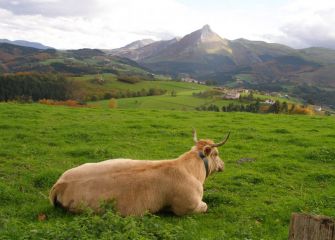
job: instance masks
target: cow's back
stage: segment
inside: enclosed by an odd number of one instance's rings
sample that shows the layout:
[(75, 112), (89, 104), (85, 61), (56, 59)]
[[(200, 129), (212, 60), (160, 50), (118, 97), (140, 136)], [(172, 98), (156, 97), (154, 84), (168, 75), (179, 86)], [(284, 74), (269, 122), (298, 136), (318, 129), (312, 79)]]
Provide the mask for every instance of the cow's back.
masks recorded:
[(53, 201), (60, 202), (62, 206), (76, 212), (81, 203), (97, 210), (100, 206), (102, 200), (116, 199), (117, 207), (122, 215), (128, 215), (133, 214), (138, 215), (142, 214), (147, 210), (155, 212), (165, 205), (168, 198), (167, 194), (171, 193), (171, 189), (169, 189), (172, 185), (173, 177), (168, 176), (177, 171), (171, 161), (148, 161), (124, 159), (116, 159), (95, 163), (87, 163), (69, 170), (64, 173), (59, 179), (54, 186)]
[(104, 175), (105, 174), (110, 174), (115, 172), (126, 171), (126, 170), (141, 167), (145, 167), (155, 165), (154, 161), (135, 160), (129, 159), (111, 159), (100, 162), (94, 163), (86, 163), (76, 167), (68, 170), (60, 177), (59, 181), (68, 181), (79, 180), (83, 178), (87, 179), (88, 178), (92, 178)]

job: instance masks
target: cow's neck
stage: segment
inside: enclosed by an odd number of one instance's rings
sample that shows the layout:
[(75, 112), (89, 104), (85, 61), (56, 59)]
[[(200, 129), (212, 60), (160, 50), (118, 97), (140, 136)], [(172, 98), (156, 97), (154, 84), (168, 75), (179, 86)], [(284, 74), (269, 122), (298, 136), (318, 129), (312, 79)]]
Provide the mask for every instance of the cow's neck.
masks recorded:
[(198, 154), (199, 156), (202, 160), (203, 161), (206, 173), (206, 179), (208, 176), (210, 171), (209, 170), (209, 161), (207, 157), (206, 157), (202, 151), (199, 151)]
[[(187, 171), (202, 183), (204, 183), (205, 180), (207, 175), (207, 171), (204, 163), (202, 159), (199, 155), (198, 151), (190, 150), (192, 151), (187, 152), (181, 156), (180, 155), (179, 159), (182, 163), (182, 164), (187, 170)], [(210, 170), (208, 168), (208, 174)]]

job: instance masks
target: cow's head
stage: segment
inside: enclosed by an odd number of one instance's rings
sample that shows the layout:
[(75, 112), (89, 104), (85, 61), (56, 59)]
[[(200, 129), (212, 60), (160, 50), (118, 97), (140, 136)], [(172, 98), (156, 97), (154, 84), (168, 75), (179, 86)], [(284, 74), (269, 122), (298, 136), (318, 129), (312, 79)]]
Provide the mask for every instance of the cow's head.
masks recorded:
[(224, 170), (224, 163), (220, 157), (219, 154), (218, 147), (219, 147), (225, 144), (229, 137), (230, 133), (230, 131), (227, 135), (224, 140), (218, 143), (214, 143), (212, 140), (208, 139), (202, 139), (198, 140), (197, 137), (196, 131), (197, 130), (193, 129), (193, 140), (194, 140), (197, 151), (201, 152), (207, 157), (209, 165), (209, 172), (211, 173)]

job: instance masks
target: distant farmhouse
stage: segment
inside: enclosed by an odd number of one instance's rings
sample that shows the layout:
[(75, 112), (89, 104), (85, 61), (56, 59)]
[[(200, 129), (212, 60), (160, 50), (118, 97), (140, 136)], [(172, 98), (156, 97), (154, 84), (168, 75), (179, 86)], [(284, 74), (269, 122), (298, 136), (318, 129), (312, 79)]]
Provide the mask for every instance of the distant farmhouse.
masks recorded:
[(239, 99), (240, 97), (240, 93), (236, 91), (230, 91), (226, 92), (223, 96), (224, 99)]
[(271, 105), (275, 104), (275, 101), (271, 99), (267, 99), (262, 103)]
[(241, 88), (235, 89), (231, 89), (223, 87), (216, 87), (213, 89), (218, 90), (223, 93), (223, 94), (222, 98), (225, 99), (231, 99), (229, 100), (239, 99), (242, 93), (247, 94), (250, 92), (248, 91), (250, 90)]
[(188, 77), (182, 77), (181, 80), (183, 82), (195, 83), (200, 84), (205, 84), (205, 83), (192, 78), (187, 76)]

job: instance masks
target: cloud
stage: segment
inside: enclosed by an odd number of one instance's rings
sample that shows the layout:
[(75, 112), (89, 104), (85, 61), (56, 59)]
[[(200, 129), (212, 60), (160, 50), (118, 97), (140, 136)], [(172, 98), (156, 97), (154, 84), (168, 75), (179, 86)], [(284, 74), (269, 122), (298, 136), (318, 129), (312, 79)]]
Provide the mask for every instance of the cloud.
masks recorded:
[(4, 1), (0, 0), (0, 38), (21, 39), (40, 42), (58, 48), (81, 48), (85, 47), (96, 48), (113, 48), (122, 46), (132, 41), (144, 38), (165, 39), (181, 34), (197, 27), (198, 23), (192, 15), (192, 11), (182, 4), (174, 0), (159, 0), (161, 1), (149, 0), (136, 1), (128, 0), (83, 0), (79, 1), (69, 0), (40, 0)]
[(7, 10), (11, 12), (16, 15), (40, 15), (49, 17), (68, 16), (75, 16), (90, 15), (96, 11), (98, 11), (100, 6), (94, 3), (96, 1), (86, 0), (33, 0), (0, 0), (0, 8)]
[(307, 0), (302, 1), (300, 0), (295, 0), (283, 8), (283, 16), (284, 20), (282, 25), (279, 28), (279, 33), (276, 35), (264, 35), (265, 38), (271, 41), (284, 43), (297, 48), (301, 48), (314, 46), (331, 48), (335, 48), (335, 1), (319, 0), (318, 2)]
[(233, 39), (242, 37), (252, 40), (262, 40), (281, 43), (298, 48), (312, 46), (335, 47), (335, 1), (331, 0), (304, 0), (291, 0), (286, 4), (279, 3), (275, 5), (266, 1), (260, 1), (256, 4), (247, 4), (243, 1), (214, 1), (208, 0), (208, 4), (196, 6), (191, 0), (186, 5), (179, 0), (79, 0), (0, 0), (0, 38), (7, 38), (11, 40), (22, 39), (30, 41), (37, 41), (50, 46), (62, 49), (69, 48), (113, 48), (120, 47), (138, 39), (151, 38), (156, 40), (167, 39), (177, 36), (182, 36), (200, 28), (207, 23), (211, 25), (212, 29), (228, 39)]

